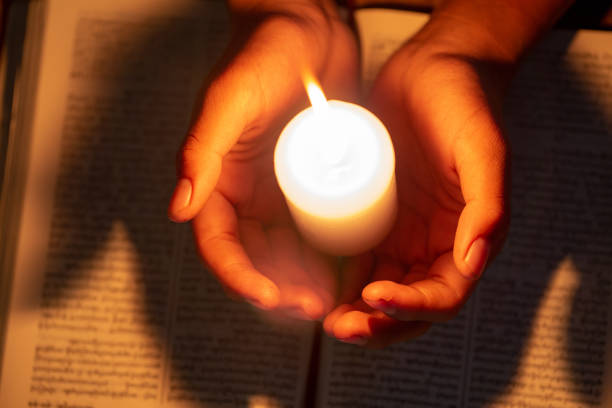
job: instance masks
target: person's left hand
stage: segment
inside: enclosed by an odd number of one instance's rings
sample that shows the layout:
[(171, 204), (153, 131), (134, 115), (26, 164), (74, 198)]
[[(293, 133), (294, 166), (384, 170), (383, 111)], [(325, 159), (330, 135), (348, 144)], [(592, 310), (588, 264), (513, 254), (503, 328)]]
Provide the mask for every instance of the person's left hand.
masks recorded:
[(193, 219), (194, 236), (199, 253), (226, 290), (236, 298), (244, 299), (261, 308), (305, 319), (319, 319), (331, 310), (336, 292), (336, 267), (334, 259), (317, 251), (301, 239), (297, 232), (275, 178), (273, 160), (275, 143), (281, 127), (307, 103), (302, 74), (307, 72), (318, 78), (330, 96), (350, 100), (357, 93), (358, 57), (355, 37), (337, 14), (331, 1), (324, 2), (308, 0), (290, 2), (266, 1), (255, 2), (235, 0), (229, 2), (236, 28), (230, 46), (203, 88), (201, 101), (196, 107), (194, 121), (178, 156), (178, 179), (168, 212), (171, 219), (181, 222)]

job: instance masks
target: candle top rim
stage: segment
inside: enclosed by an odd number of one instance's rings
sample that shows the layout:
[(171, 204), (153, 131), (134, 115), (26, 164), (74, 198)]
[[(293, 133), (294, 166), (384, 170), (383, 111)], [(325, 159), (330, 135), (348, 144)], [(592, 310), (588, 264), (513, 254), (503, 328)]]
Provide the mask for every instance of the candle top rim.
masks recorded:
[[(337, 100), (329, 100), (326, 126), (344, 133), (350, 147), (346, 161), (350, 164), (356, 162), (353, 176), (358, 180), (347, 179), (344, 184), (341, 179), (335, 186), (332, 182), (330, 187), (313, 180), (312, 173), (319, 171), (311, 167), (305, 170), (303, 166), (310, 166), (313, 158), (319, 157), (310, 150), (314, 149), (312, 138), (313, 121), (317, 120), (315, 110), (311, 107), (305, 109), (296, 115), (285, 127), (281, 133), (274, 152), (274, 166), (279, 185), (288, 201), (298, 208), (321, 217), (349, 216), (364, 210), (375, 203), (378, 199), (389, 187), (394, 178), (395, 162), (393, 146), (387, 130), (380, 120), (372, 113), (359, 105)], [(317, 150), (327, 154), (328, 141), (324, 140), (325, 145), (318, 145)], [(332, 168), (336, 159), (334, 153), (330, 162)], [(334, 118), (343, 120), (342, 125), (334, 122)], [(325, 156), (322, 161), (325, 166)]]

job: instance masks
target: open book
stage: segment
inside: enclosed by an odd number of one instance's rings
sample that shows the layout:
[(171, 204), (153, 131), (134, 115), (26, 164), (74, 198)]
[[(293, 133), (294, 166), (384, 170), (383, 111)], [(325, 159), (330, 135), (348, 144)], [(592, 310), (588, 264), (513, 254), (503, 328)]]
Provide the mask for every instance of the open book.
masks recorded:
[[(48, 0), (29, 4), (23, 52), (16, 66), (12, 42), (6, 48), (2, 75), (15, 80), (3, 146), (7, 146), (0, 205), (1, 330), (0, 408), (206, 407), (611, 407), (612, 232), (612, 32), (552, 32), (526, 60), (509, 93), (506, 122), (513, 148), (513, 224), (506, 248), (486, 273), (473, 297), (455, 320), (434, 326), (423, 338), (375, 352), (327, 339), (316, 324), (273, 320), (245, 304), (229, 300), (197, 258), (188, 226), (169, 223), (164, 214), (174, 181), (174, 154), (182, 139), (201, 80), (225, 44), (228, 30), (224, 7), (213, 1), (161, 0), (104, 1)], [(427, 15), (396, 11), (360, 10), (356, 16), (363, 48), (365, 82), (371, 81), (386, 57), (427, 20)], [(13, 23), (8, 36), (21, 30)]]

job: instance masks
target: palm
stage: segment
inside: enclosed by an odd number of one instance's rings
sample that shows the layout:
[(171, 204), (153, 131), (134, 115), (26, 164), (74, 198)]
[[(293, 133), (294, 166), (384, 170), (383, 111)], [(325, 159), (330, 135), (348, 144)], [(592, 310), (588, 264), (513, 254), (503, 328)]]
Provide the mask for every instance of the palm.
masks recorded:
[[(454, 95), (464, 95), (457, 85), (461, 81), (440, 81), (441, 74), (450, 68), (445, 61), (440, 61), (438, 67), (428, 66), (427, 70), (414, 69), (408, 74), (411, 78), (410, 91), (419, 95), (420, 103), (410, 105), (406, 110), (406, 100), (403, 94), (405, 87), (400, 84), (401, 77), (386, 76), (378, 82), (373, 98), (373, 108), (388, 126), (396, 152), (399, 211), (396, 225), (385, 242), (374, 251), (377, 255), (390, 256), (406, 267), (420, 264), (429, 266), (443, 254), (452, 253), (458, 221), (465, 204), (456, 170), (452, 149), (470, 117), (448, 117), (454, 113), (447, 109)], [(401, 116), (396, 113), (404, 111)]]
[[(385, 241), (372, 252), (379, 258), (387, 257), (395, 260), (404, 267), (406, 272), (411, 266), (418, 265), (428, 267), (443, 254), (452, 254), (455, 232), (460, 214), (464, 204), (460, 195), (456, 195), (459, 190), (459, 186), (442, 180), (435, 166), (427, 160), (408, 152), (404, 154), (397, 152), (398, 163), (407, 163), (407, 165), (401, 165), (396, 169), (398, 186), (398, 219), (396, 224)], [(375, 280), (389, 280), (400, 281), (399, 276), (376, 276)], [(405, 276), (410, 279), (415, 276)], [(401, 144), (394, 140), (396, 145)]]
[(236, 218), (240, 241), (246, 253), (256, 270), (271, 280), (279, 288), (280, 298), (278, 309), (287, 314), (303, 318), (320, 318), (332, 307), (335, 288), (332, 262), (315, 251), (302, 241), (295, 230), (283, 197), (277, 185), (272, 165), (273, 145), (262, 151), (247, 153), (230, 152), (223, 161), (223, 170), (215, 191), (225, 200), (227, 205), (218, 206), (214, 215), (223, 217)]

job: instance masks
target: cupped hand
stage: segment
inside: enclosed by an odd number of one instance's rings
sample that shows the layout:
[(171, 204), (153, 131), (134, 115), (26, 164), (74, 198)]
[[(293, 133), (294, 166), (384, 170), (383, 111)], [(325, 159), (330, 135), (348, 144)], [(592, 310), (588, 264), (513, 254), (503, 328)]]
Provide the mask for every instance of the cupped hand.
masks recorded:
[(352, 33), (339, 19), (331, 6), (308, 1), (289, 2), (259, 1), (255, 7), (243, 1), (229, 3), (234, 19), (235, 33), (224, 57), (203, 87), (201, 101), (197, 104), (192, 125), (177, 157), (178, 181), (168, 209), (169, 217), (179, 223), (193, 219), (193, 231), (199, 252), (228, 292), (265, 309), (274, 309), (306, 319), (318, 319), (331, 310), (336, 289), (334, 260), (319, 253), (303, 242), (295, 230), (283, 197), (277, 185), (273, 169), (273, 155), (276, 139), (282, 127), (290, 118), (307, 105), (303, 77), (306, 72), (320, 79), (329, 96), (344, 99), (354, 98), (358, 76), (357, 51)]
[(406, 44), (386, 63), (374, 85), (369, 106), (388, 127), (395, 149), (399, 210), (396, 225), (384, 242), (371, 252), (349, 260), (344, 265), (341, 304), (325, 319), (324, 326), (329, 335), (350, 343), (382, 346), (421, 335), (435, 322), (445, 321), (455, 316), (474, 288), (487, 263), (500, 248), (506, 235), (508, 216), (508, 153), (499, 122), (501, 97), (508, 78), (509, 66), (502, 59), (487, 61), (479, 50), (471, 50), (451, 39), (441, 41), (427, 26), (422, 33)]

